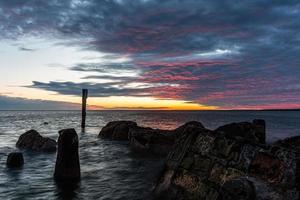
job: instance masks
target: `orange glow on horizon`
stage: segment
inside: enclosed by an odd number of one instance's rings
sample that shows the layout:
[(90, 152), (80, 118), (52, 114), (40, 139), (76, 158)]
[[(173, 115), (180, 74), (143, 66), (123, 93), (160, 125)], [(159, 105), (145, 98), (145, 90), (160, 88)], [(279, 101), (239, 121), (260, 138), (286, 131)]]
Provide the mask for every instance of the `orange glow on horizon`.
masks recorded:
[[(147, 97), (115, 96), (110, 97), (89, 97), (87, 101), (89, 110), (152, 110), (215, 110), (220, 108), (215, 106), (203, 105), (189, 102), (181, 100), (163, 99), (158, 99), (151, 97)], [(54, 92), (42, 91), (44, 90), (29, 88), (25, 88), (15, 87), (13, 92), (11, 91), (4, 91), (8, 94), (5, 96), (37, 100), (46, 100), (62, 102), (66, 102), (72, 104), (78, 104), (78, 109), (80, 109), (81, 101), (81, 97), (78, 96), (60, 95)]]
[(107, 97), (103, 98), (88, 98), (88, 108), (92, 110), (104, 109), (121, 110), (215, 110), (219, 108), (215, 106), (210, 106), (178, 100), (161, 99), (157, 99), (150, 97)]

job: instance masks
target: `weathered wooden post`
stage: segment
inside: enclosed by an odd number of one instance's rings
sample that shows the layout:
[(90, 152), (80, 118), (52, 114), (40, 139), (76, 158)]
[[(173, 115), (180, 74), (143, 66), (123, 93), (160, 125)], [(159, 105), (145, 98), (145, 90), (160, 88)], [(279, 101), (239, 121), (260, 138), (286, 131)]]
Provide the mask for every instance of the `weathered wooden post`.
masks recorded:
[(82, 89), (82, 122), (81, 124), (82, 132), (86, 131), (85, 130), (86, 114), (86, 103), (88, 96), (88, 89)]

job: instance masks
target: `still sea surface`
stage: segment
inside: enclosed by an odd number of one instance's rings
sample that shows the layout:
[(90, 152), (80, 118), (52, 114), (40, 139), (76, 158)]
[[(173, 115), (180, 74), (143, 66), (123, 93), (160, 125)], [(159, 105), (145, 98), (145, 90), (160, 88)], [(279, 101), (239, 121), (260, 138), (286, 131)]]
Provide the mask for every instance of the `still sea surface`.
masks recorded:
[[(134, 154), (129, 150), (126, 142), (110, 141), (97, 138), (100, 130), (107, 122), (115, 120), (135, 120), (139, 125), (165, 129), (172, 129), (189, 121), (194, 120), (202, 122), (207, 128), (214, 129), (221, 125), (232, 122), (249, 121), (258, 118), (265, 119), (267, 126), (267, 139), (269, 143), (279, 139), (300, 134), (300, 111), (92, 111), (87, 113), (87, 127), (85, 133), (81, 133), (80, 128), (81, 113), (77, 111), (0, 111), (0, 200), (13, 199), (79, 199), (126, 199), (130, 200), (139, 199), (148, 199), (155, 182), (163, 164), (163, 159), (157, 158), (144, 158)], [(59, 130), (65, 128), (75, 128), (79, 136), (82, 179), (79, 185), (72, 190), (67, 192), (58, 187), (53, 180), (56, 153), (43, 153), (23, 151), (25, 163), (23, 168), (12, 170), (6, 168), (5, 164), (8, 153), (16, 151), (15, 144), (21, 134), (30, 129), (35, 129), (43, 135), (57, 140)], [(48, 121), (48, 125), (43, 124)]]

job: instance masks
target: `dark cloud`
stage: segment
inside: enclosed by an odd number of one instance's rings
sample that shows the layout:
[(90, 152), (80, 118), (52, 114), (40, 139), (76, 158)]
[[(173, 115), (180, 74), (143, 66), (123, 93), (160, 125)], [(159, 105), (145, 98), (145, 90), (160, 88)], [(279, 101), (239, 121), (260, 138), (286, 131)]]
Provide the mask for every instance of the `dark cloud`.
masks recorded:
[(72, 103), (55, 101), (37, 100), (21, 98), (11, 97), (3, 95), (0, 95), (0, 110), (76, 110), (80, 109), (80, 104), (76, 104)]
[[(240, 107), (260, 105), (268, 103), (275, 105), (299, 105), (300, 49), (300, 2), (296, 0), (274, 1), (252, 1), (214, 0), (210, 1), (198, 0), (114, 0), (108, 1), (86, 0), (12, 1), (0, 0), (0, 29), (2, 38), (15, 38), (26, 35), (42, 35), (49, 38), (55, 37), (65, 40), (65, 45), (75, 45), (85, 49), (108, 53), (112, 62), (92, 63), (79, 63), (70, 69), (82, 73), (95, 73), (86, 75), (85, 79), (91, 79), (110, 80), (109, 83), (100, 84), (95, 82), (80, 83), (64, 82), (52, 82), (46, 83), (34, 82), (32, 87), (53, 91), (63, 94), (78, 95), (82, 87), (90, 87), (94, 96), (143, 96), (147, 95), (162, 98), (181, 99), (189, 101), (224, 107)], [(121, 63), (113, 61), (123, 55), (127, 56), (132, 60)], [(121, 75), (125, 73), (137, 74), (135, 78), (125, 75), (119, 78), (109, 77), (113, 74)], [(145, 84), (144, 88), (132, 87), (132, 83)]]
[(89, 96), (92, 97), (98, 97), (119, 96), (149, 96), (149, 94), (146, 94), (143, 88), (139, 89), (140, 88), (131, 88), (121, 87), (116, 83), (94, 83), (86, 82), (82, 83), (66, 82), (58, 82), (52, 81), (48, 83), (38, 82), (39, 81), (34, 81), (32, 86), (28, 87), (42, 89), (56, 92), (60, 94), (69, 95), (80, 96), (81, 94), (82, 88), (88, 89), (89, 91)]
[(19, 47), (19, 50), (22, 51), (29, 51), (27, 52), (35, 51), (35, 49), (27, 48), (23, 47)]
[(88, 72), (107, 73), (111, 73), (113, 74), (118, 73), (116, 74), (125, 73), (133, 73), (137, 72), (137, 70), (135, 66), (133, 64), (129, 63), (80, 63), (70, 68), (74, 71), (84, 72)]

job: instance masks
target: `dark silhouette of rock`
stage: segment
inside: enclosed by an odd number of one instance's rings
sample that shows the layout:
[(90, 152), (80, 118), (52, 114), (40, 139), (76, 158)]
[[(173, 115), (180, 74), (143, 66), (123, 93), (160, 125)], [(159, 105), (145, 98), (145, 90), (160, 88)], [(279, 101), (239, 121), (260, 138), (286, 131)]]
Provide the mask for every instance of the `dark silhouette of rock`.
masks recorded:
[(262, 181), (259, 179), (252, 177), (245, 177), (241, 176), (241, 177), (231, 179), (226, 182), (221, 186), (218, 198), (218, 200), (237, 200), (235, 199), (244, 200), (277, 200), (288, 199), (290, 198), (286, 198), (280, 194), (273, 188), (267, 184), (268, 183)]
[(225, 134), (226, 137), (237, 138), (241, 138), (254, 142), (258, 143), (265, 144), (265, 121), (263, 120), (257, 119), (253, 121), (253, 123), (246, 122), (234, 123), (228, 124), (220, 127), (215, 130), (216, 132)]
[(286, 148), (297, 151), (300, 157), (300, 135), (298, 136), (291, 137), (281, 140), (280, 140), (274, 143), (274, 145), (276, 145)]
[(174, 130), (175, 131), (177, 135), (175, 136), (177, 136), (183, 133), (186, 129), (195, 128), (200, 128), (200, 129), (204, 128), (204, 127), (201, 122), (195, 121), (190, 121), (179, 127)]
[(78, 148), (79, 144), (78, 143), (78, 137), (76, 131), (73, 129), (66, 129), (59, 131), (58, 146), (57, 156), (55, 168), (54, 179), (59, 182), (75, 182), (80, 180), (80, 166)]
[(146, 127), (142, 127), (138, 126), (135, 122), (129, 121), (114, 121), (109, 123), (103, 127), (98, 137), (111, 139), (116, 140), (129, 140), (130, 148), (137, 153), (158, 155), (159, 156), (163, 156), (167, 155), (172, 148), (175, 141), (184, 131), (187, 127), (192, 128), (190, 127), (199, 128), (203, 128), (203, 126), (200, 122), (194, 121), (189, 122), (173, 130), (168, 130), (154, 129)]
[(108, 139), (119, 140), (128, 140), (128, 134), (130, 129), (133, 128), (137, 127), (137, 125), (135, 122), (129, 121), (112, 121), (114, 122), (110, 122), (105, 126), (103, 127), (99, 134), (99, 137)]
[(8, 155), (6, 165), (10, 168), (19, 167), (23, 166), (24, 162), (23, 154), (19, 152), (15, 152), (11, 153)]
[[(186, 128), (184, 132), (176, 142), (173, 148), (168, 155), (166, 160), (164, 169), (154, 190), (154, 194), (157, 199), (170, 199), (174, 200), (185, 199), (222, 199), (227, 200), (232, 199), (248, 199), (267, 200), (280, 199), (299, 200), (299, 161), (297, 158), (297, 153), (293, 150), (272, 145), (263, 145), (255, 139), (258, 137), (252, 137), (253, 132), (248, 130), (255, 130), (254, 123), (237, 123), (224, 126), (218, 131), (213, 131), (203, 128), (198, 128), (192, 127)], [(234, 133), (234, 136), (230, 135), (228, 130)]]
[(240, 178), (232, 179), (224, 183), (220, 190), (220, 194), (218, 198), (220, 200), (251, 200), (255, 199), (256, 195), (254, 186), (253, 186), (251, 181), (246, 178), (242, 177), (238, 177)]
[(20, 136), (16, 144), (17, 147), (36, 151), (56, 151), (56, 141), (52, 139), (46, 137), (42, 137), (37, 131), (33, 130), (30, 130)]
[(260, 143), (266, 143), (266, 124), (265, 120), (261, 119), (254, 119), (253, 122), (254, 127), (255, 125), (256, 130), (256, 134), (255, 134), (258, 139)]
[(174, 143), (174, 138), (171, 136), (172, 132), (167, 130), (162, 130), (149, 128), (137, 127), (135, 128), (130, 130), (129, 134), (130, 148), (134, 151), (138, 153), (147, 154), (151, 154), (155, 155), (164, 156), (168, 154), (168, 153), (171, 149)]

